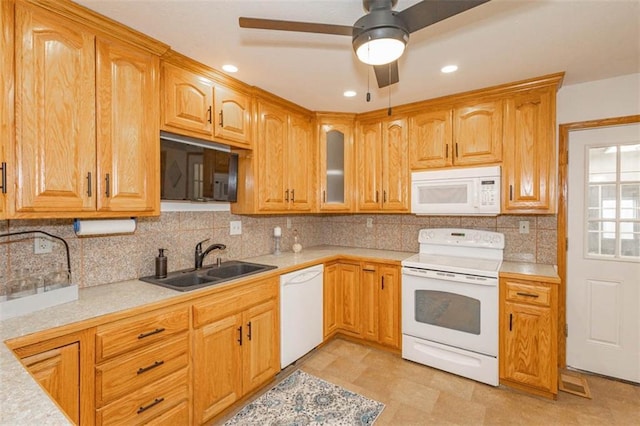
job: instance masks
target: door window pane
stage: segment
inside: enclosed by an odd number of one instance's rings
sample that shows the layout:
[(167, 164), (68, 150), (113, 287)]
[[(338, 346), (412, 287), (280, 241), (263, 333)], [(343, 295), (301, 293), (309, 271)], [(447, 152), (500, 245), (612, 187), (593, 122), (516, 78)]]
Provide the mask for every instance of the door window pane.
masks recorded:
[(640, 259), (640, 143), (614, 145), (606, 147), (588, 148), (588, 175), (586, 205), (587, 226), (586, 233), (586, 251), (588, 256), (596, 257), (601, 256), (610, 257)]

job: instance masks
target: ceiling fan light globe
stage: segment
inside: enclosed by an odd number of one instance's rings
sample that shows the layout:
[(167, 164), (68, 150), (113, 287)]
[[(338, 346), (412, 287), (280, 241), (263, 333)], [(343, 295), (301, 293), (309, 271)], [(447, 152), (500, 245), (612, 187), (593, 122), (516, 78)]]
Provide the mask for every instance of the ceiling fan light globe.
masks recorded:
[(398, 59), (403, 53), (406, 45), (404, 41), (393, 38), (382, 38), (380, 39), (370, 40), (359, 46), (356, 50), (356, 54), (360, 61), (369, 65), (381, 65), (390, 63)]

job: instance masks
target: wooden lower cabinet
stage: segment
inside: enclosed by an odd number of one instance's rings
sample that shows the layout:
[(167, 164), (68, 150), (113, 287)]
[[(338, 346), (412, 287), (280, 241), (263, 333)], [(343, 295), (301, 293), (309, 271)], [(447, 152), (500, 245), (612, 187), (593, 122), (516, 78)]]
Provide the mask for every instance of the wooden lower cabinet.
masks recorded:
[(337, 332), (387, 346), (396, 349), (400, 347), (400, 271), (397, 265), (362, 262), (354, 263), (340, 261), (326, 264), (324, 279), (324, 332), (325, 340)]
[(363, 262), (361, 270), (361, 306), (362, 338), (394, 348), (399, 348), (400, 344), (400, 272), (398, 266), (392, 265)]
[(500, 383), (543, 396), (555, 399), (558, 391), (557, 344), (557, 285), (553, 283), (501, 277), (500, 282)]
[(72, 420), (77, 423), (79, 419), (79, 343), (75, 342), (70, 344), (41, 353), (22, 358), (22, 362), (28, 370), (34, 377)]
[(280, 371), (279, 344), (278, 278), (273, 278), (256, 282), (249, 290), (221, 293), (194, 304), (193, 357), (193, 393), (194, 423), (199, 424), (209, 421), (233, 403), (271, 379)]
[(356, 337), (360, 337), (361, 329), (360, 300), (360, 266), (359, 262), (355, 263), (339, 262), (334, 262), (325, 266), (324, 281), (324, 332), (325, 340), (336, 332), (340, 331)]
[(189, 372), (189, 311), (187, 306), (183, 305), (139, 314), (131, 317), (97, 326), (95, 338), (96, 355), (95, 376), (95, 397), (96, 405), (95, 424), (100, 425), (163, 423), (158, 419), (167, 417), (173, 418), (173, 412), (181, 405), (189, 402), (190, 387)]
[(78, 332), (15, 348), (14, 351), (25, 367), (40, 384), (66, 415), (76, 424), (93, 424), (94, 413), (95, 409), (93, 394), (94, 385), (93, 374), (93, 362), (94, 354), (92, 340), (93, 330), (88, 330)]

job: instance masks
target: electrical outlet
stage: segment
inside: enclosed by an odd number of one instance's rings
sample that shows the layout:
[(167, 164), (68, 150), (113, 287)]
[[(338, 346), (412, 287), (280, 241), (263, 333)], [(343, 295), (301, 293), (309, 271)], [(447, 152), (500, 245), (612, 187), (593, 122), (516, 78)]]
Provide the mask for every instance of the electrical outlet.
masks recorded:
[(366, 227), (368, 228), (372, 228), (373, 226), (373, 218), (367, 218), (366, 221)]
[(242, 233), (242, 222), (240, 221), (230, 221), (230, 235), (241, 235)]
[(53, 243), (52, 242), (49, 238), (43, 237), (36, 237), (34, 240), (34, 253), (37, 254), (42, 254), (51, 253), (52, 251), (52, 247)]
[(519, 221), (519, 230), (520, 234), (529, 234), (529, 221)]
[(286, 218), (286, 227), (287, 229), (291, 229), (292, 227), (292, 223), (291, 218)]

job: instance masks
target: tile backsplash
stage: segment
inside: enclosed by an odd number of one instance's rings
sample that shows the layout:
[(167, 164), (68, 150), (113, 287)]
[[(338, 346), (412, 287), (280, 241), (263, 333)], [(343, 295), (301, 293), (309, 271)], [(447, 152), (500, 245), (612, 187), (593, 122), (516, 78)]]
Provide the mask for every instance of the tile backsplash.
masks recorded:
[[(135, 234), (88, 237), (77, 237), (73, 231), (72, 219), (0, 221), (0, 234), (19, 231), (42, 230), (64, 238), (69, 244), (73, 281), (83, 287), (137, 278), (154, 273), (154, 261), (158, 247), (167, 249), (169, 271), (188, 268), (194, 264), (194, 248), (197, 243), (208, 238), (210, 243), (224, 243), (228, 248), (224, 251), (211, 253), (205, 263), (212, 263), (218, 255), (224, 260), (253, 257), (270, 253), (273, 249), (273, 227), (282, 227), (282, 251), (291, 251), (294, 228), (298, 231), (300, 243), (305, 247), (326, 244), (414, 252), (418, 251), (417, 237), (419, 229), (446, 227), (480, 229), (505, 233), (505, 260), (556, 264), (557, 224), (555, 215), (537, 216), (464, 217), (397, 215), (355, 215), (239, 216), (226, 212), (163, 212), (159, 217), (138, 219)], [(63, 243), (54, 241), (52, 254), (33, 254), (33, 235), (11, 236), (12, 244), (5, 238), (0, 239), (0, 283), (10, 278), (11, 272), (26, 267), (35, 272), (47, 272), (57, 263), (65, 260)], [(242, 222), (242, 235), (228, 235), (231, 220)], [(519, 228), (520, 221), (529, 221), (529, 234), (520, 234)], [(289, 220), (292, 227), (286, 227)]]

